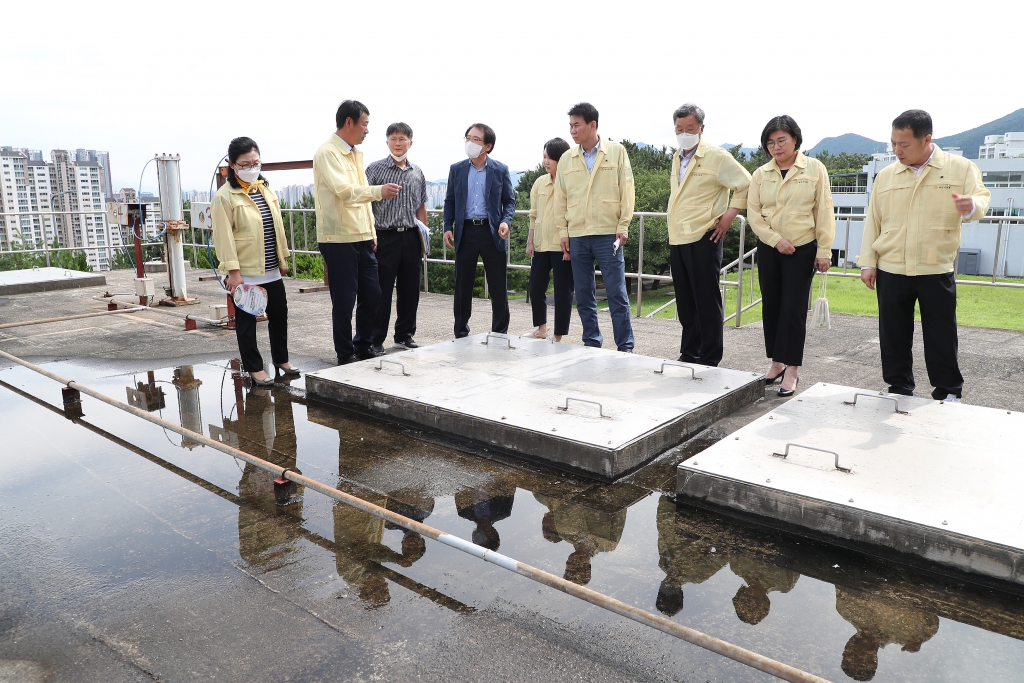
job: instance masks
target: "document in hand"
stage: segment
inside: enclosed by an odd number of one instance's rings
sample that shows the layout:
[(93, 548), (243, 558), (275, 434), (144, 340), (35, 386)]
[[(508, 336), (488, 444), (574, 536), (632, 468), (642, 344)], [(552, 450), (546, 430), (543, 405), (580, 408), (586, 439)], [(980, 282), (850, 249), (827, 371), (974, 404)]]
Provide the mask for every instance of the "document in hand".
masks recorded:
[(419, 232), (421, 244), (421, 253), (429, 256), (430, 252), (430, 235), (428, 227), (418, 219), (414, 219)]
[(265, 289), (257, 285), (241, 284), (233, 291), (233, 300), (236, 307), (254, 316), (258, 317), (264, 314), (267, 305), (268, 297)]

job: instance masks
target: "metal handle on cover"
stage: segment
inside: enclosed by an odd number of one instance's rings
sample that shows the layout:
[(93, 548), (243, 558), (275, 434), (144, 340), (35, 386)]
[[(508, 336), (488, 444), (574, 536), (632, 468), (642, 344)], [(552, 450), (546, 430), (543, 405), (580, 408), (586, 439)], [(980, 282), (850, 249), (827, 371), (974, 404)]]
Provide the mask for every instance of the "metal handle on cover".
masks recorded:
[(896, 397), (884, 395), (861, 392), (855, 393), (853, 401), (844, 401), (844, 405), (850, 405), (855, 406), (857, 402), (857, 398), (861, 396), (886, 400), (892, 400), (895, 404), (895, 412), (898, 414), (909, 415), (911, 414), (907, 411), (900, 410), (899, 405), (899, 401)]
[(682, 367), (691, 371), (691, 379), (698, 381), (702, 379), (696, 377), (696, 367), (682, 363), (670, 361), (666, 361), (661, 364), (661, 366), (659, 370), (654, 371), (655, 374), (664, 374), (666, 366)]
[(773, 453), (772, 455), (776, 457), (787, 458), (791, 447), (796, 447), (831, 454), (835, 456), (835, 469), (847, 473), (851, 473), (851, 469), (842, 467), (839, 464), (839, 454), (834, 451), (787, 441), (784, 453)]
[(603, 414), (603, 407), (601, 403), (595, 401), (574, 397), (566, 397), (564, 407), (560, 406), (556, 406), (557, 410), (568, 411), (569, 401), (573, 401), (591, 404), (598, 406), (600, 417), (604, 419), (610, 419), (610, 417)]
[(387, 363), (397, 365), (401, 368), (402, 376), (410, 376), (410, 374), (405, 371), (404, 364), (400, 362), (391, 360), (382, 359), (378, 361), (378, 366), (374, 369), (378, 371), (382, 370), (383, 363)]
[(516, 349), (511, 344), (511, 340), (509, 337), (501, 336), (502, 335), (488, 333), (482, 343), (484, 345), (489, 345), (489, 339), (494, 338), (498, 339), (502, 339), (506, 341), (508, 345), (508, 349)]

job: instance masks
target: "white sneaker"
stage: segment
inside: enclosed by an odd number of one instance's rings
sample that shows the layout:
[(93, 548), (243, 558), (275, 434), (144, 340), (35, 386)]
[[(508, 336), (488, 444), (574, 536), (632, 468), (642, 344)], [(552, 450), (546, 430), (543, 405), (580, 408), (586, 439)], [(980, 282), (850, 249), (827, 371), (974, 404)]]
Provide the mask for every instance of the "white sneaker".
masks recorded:
[(948, 394), (944, 400), (944, 402), (949, 403), (958, 403), (958, 404), (962, 402), (960, 398), (952, 394)]
[(539, 327), (533, 330), (528, 334), (522, 336), (525, 338), (547, 339), (547, 334), (543, 334), (543, 335), (539, 333)]

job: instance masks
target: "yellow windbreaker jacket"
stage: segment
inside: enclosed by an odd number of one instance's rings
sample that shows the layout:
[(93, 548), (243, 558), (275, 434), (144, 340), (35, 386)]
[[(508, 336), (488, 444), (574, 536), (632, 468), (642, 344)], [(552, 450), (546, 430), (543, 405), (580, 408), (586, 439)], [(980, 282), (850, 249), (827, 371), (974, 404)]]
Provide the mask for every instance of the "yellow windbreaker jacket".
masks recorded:
[(561, 251), (560, 236), (554, 221), (554, 204), (553, 200), (554, 184), (549, 173), (545, 173), (533, 183), (530, 195), (531, 206), (530, 213), (530, 230), (534, 230), (534, 250), (540, 252), (550, 252)]
[(610, 235), (628, 232), (628, 227), (633, 215), (635, 200), (634, 180), (627, 152), (621, 144), (601, 138), (592, 173), (588, 171), (581, 147), (576, 144), (560, 158), (554, 184), (554, 221), (561, 237), (577, 237), (593, 235)]
[[(668, 204), (668, 221), (669, 243), (673, 245), (682, 245), (699, 241), (719, 220), (727, 208), (746, 209), (748, 188), (751, 176), (727, 150), (712, 145), (701, 138), (680, 184), (679, 177), (680, 160), (678, 153), (674, 155), (671, 176), (671, 192)], [(730, 202), (730, 189), (734, 194)]]
[(370, 203), (382, 199), (382, 186), (368, 186), (364, 169), (362, 153), (356, 148), (349, 149), (336, 134), (332, 134), (330, 139), (319, 148), (313, 158), (314, 192), (318, 242), (330, 242), (347, 243), (376, 239), (375, 225)]
[(816, 258), (831, 258), (831, 249), (835, 233), (835, 216), (827, 170), (821, 162), (798, 151), (796, 162), (784, 179), (774, 159), (756, 170), (752, 176), (747, 198), (749, 224), (762, 242), (774, 248), (784, 237), (796, 247), (817, 240)]
[[(241, 275), (254, 276), (265, 274), (264, 226), (261, 213), (256, 204), (242, 188), (234, 188), (227, 182), (216, 193), (211, 203), (214, 245), (220, 262), (218, 270), (225, 274), (232, 270), (239, 270)], [(276, 238), (278, 261), (284, 264), (290, 254), (283, 228), (279, 200), (268, 186), (262, 185), (260, 189), (273, 217)]]
[[(863, 234), (861, 252), (856, 261), (863, 267), (877, 267), (892, 274), (915, 275), (940, 274), (951, 272), (960, 245), (962, 221), (980, 220), (986, 213), (990, 204), (990, 191), (984, 186), (978, 166), (964, 157), (951, 155), (937, 148), (919, 176), (910, 167), (898, 162), (885, 168), (875, 177)], [(963, 219), (955, 208), (953, 193), (971, 196), (975, 201), (975, 214)]]

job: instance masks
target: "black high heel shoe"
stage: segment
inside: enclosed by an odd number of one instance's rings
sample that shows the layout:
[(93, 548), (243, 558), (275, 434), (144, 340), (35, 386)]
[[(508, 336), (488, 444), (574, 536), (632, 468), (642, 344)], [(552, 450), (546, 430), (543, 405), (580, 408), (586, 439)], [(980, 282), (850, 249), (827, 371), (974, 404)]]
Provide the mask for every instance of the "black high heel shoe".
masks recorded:
[(783, 376), (788, 366), (784, 366), (782, 370), (774, 377), (766, 377), (766, 383), (765, 381), (766, 386), (769, 386), (780, 380)]
[(787, 390), (780, 387), (778, 391), (778, 397), (790, 397), (794, 395), (795, 391), (799, 384), (799, 377), (798, 377), (793, 389)]

